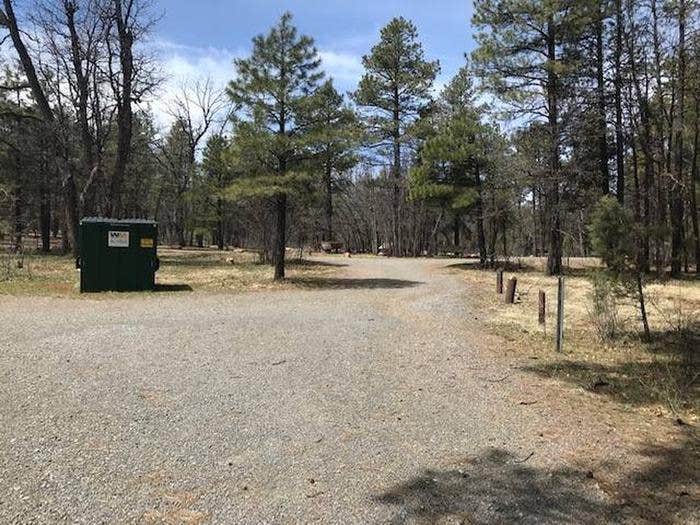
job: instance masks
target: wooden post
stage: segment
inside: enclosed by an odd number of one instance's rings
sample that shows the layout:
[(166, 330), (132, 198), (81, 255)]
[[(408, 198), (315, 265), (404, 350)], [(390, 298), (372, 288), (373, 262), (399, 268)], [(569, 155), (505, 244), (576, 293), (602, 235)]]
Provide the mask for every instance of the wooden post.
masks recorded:
[(544, 291), (540, 289), (539, 294), (539, 300), (538, 321), (540, 325), (545, 324), (546, 320), (546, 296)]
[(564, 323), (564, 280), (563, 276), (559, 276), (558, 281), (557, 315), (556, 349), (557, 352), (563, 352)]
[(502, 294), (503, 292), (503, 269), (498, 269), (496, 275), (496, 290), (498, 294)]
[(515, 295), (517, 283), (517, 279), (515, 276), (508, 280), (505, 300), (507, 304), (514, 304), (515, 299)]

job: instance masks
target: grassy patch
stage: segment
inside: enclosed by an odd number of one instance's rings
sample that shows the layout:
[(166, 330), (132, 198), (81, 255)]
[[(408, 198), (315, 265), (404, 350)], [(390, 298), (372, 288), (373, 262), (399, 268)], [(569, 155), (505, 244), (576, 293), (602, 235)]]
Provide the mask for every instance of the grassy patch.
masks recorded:
[[(335, 270), (342, 265), (308, 260), (288, 260), (287, 265), (288, 280), (281, 283), (274, 282), (272, 267), (258, 263), (259, 255), (255, 252), (237, 250), (220, 252), (213, 250), (164, 249), (159, 249), (161, 267), (156, 277), (158, 291), (167, 292), (200, 291), (217, 292), (234, 292), (302, 287), (308, 282), (318, 282), (331, 277)], [(0, 255), (0, 294), (52, 296), (79, 296), (79, 271), (75, 269), (74, 258), (67, 256), (32, 253), (25, 255), (20, 269), (17, 257), (5, 254)]]
[[(571, 261), (565, 282), (565, 333), (564, 354), (555, 354), (556, 302), (557, 279), (541, 274), (542, 259), (524, 259), (507, 268), (505, 279), (518, 276), (518, 293), (516, 305), (505, 305), (503, 296), (495, 293), (495, 271), (479, 269), (473, 265), (453, 265), (453, 269), (462, 273), (470, 287), (474, 298), (485, 311), (483, 317), (490, 328), (505, 340), (507, 352), (529, 359), (524, 369), (539, 376), (555, 378), (629, 407), (637, 407), (657, 413), (670, 412), (689, 422), (696, 421), (700, 410), (700, 397), (698, 377), (698, 349), (700, 345), (700, 281), (690, 279), (651, 283), (647, 286), (649, 319), (653, 335), (650, 341), (642, 341), (639, 313), (633, 300), (621, 301), (619, 305), (620, 328), (618, 337), (604, 342), (599, 336), (592, 315), (591, 283), (587, 275), (599, 264), (595, 259), (582, 259)], [(545, 326), (538, 323), (538, 290), (546, 292), (547, 308)]]

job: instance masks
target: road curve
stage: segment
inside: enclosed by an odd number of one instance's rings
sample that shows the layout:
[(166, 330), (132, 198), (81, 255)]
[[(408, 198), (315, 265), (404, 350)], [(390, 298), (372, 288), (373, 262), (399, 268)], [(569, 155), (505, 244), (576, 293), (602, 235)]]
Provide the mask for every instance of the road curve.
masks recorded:
[[(0, 522), (144, 523), (418, 523), (591, 522), (612, 518), (610, 503), (592, 479), (568, 464), (569, 453), (594, 434), (573, 415), (566, 419), (530, 402), (538, 395), (525, 376), (488, 352), (479, 314), (470, 302), (468, 287), (446, 266), (453, 261), (362, 258), (326, 258), (330, 263), (343, 265), (333, 277), (316, 281), (311, 289), (237, 294), (181, 293), (72, 299), (0, 297)], [(546, 435), (555, 426), (559, 436)]]

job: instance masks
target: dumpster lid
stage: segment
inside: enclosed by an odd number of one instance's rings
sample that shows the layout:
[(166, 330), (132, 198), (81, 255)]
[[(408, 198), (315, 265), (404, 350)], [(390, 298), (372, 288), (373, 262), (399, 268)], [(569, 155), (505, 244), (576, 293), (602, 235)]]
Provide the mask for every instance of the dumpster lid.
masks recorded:
[(134, 224), (138, 224), (157, 225), (157, 222), (152, 220), (146, 219), (115, 219), (100, 217), (86, 217), (80, 220), (80, 224), (87, 223), (116, 224), (125, 225)]

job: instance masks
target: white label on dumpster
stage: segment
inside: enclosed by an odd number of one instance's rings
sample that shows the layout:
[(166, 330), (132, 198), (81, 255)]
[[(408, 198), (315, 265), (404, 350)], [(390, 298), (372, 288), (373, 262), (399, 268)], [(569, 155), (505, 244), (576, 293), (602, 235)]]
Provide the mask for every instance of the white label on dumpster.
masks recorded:
[(129, 248), (129, 232), (125, 231), (108, 231), (108, 247)]

